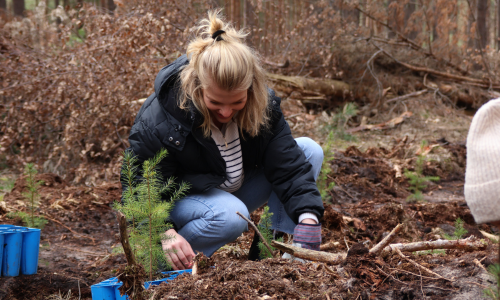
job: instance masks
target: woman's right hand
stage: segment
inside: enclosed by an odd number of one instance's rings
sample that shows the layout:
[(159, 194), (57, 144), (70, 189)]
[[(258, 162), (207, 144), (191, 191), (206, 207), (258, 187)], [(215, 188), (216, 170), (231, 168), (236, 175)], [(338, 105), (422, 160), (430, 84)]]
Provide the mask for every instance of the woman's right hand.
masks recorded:
[(180, 235), (173, 229), (169, 229), (164, 233), (168, 236), (173, 237), (170, 239), (162, 241), (162, 247), (169, 262), (174, 270), (180, 270), (191, 269), (195, 255), (189, 243)]

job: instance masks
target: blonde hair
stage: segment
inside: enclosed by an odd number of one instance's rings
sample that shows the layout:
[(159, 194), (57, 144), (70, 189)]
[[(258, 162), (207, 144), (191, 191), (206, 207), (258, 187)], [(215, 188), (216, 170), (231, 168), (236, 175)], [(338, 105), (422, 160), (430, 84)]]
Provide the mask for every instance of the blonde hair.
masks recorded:
[[(268, 103), (269, 97), (265, 80), (265, 74), (260, 64), (257, 54), (248, 46), (244, 44), (243, 39), (248, 35), (243, 30), (237, 31), (231, 25), (224, 23), (220, 14), (221, 10), (208, 11), (208, 19), (203, 19), (198, 28), (196, 38), (190, 42), (187, 48), (187, 55), (190, 63), (181, 71), (180, 78), (182, 93), (179, 100), (179, 107), (187, 110), (191, 102), (203, 114), (204, 120), (201, 125), (205, 138), (210, 136), (211, 115), (203, 100), (203, 89), (214, 83), (220, 88), (227, 91), (242, 90), (248, 90), (247, 101), (243, 109), (239, 111), (235, 118), (240, 131), (244, 130), (252, 137), (257, 136), (260, 130), (268, 127), (269, 119)], [(225, 31), (219, 36), (223, 39), (213, 39), (212, 35), (219, 30)]]

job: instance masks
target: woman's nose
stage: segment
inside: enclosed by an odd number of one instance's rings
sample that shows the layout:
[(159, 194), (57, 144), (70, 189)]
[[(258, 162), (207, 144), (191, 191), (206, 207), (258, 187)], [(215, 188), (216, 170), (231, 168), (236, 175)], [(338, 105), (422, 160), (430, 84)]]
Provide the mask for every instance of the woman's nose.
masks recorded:
[(230, 107), (224, 107), (220, 110), (220, 114), (224, 117), (226, 118), (230, 116), (231, 115), (231, 111)]

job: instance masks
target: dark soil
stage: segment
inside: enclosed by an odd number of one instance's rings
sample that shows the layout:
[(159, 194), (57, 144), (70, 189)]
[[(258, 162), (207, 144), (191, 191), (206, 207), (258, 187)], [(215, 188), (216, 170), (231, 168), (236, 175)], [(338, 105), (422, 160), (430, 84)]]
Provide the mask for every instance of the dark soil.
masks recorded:
[[(448, 279), (439, 279), (424, 272), (396, 254), (374, 255), (367, 251), (399, 224), (405, 226), (394, 242), (407, 242), (438, 239), (436, 228), (452, 229), (457, 218), (463, 219), (470, 234), (481, 237), (479, 229), (492, 233), (495, 229), (486, 225), (476, 226), (463, 197), (465, 150), (463, 145), (448, 143), (442, 147), (451, 153), (453, 168), (443, 167), (440, 163), (430, 162), (424, 168), (424, 175), (441, 176), (441, 181), (430, 185), (424, 192), (426, 202), (408, 203), (409, 185), (405, 177), (400, 175), (401, 170), (414, 168), (415, 158), (407, 158), (406, 142), (396, 141), (392, 149), (372, 148), (363, 152), (353, 146), (337, 154), (331, 162), (332, 173), (329, 178), (335, 182), (335, 187), (329, 191), (332, 200), (325, 204), (326, 211), (323, 220), (323, 244), (333, 244), (329, 252), (348, 252), (348, 258), (340, 265), (310, 262), (305, 263), (277, 258), (254, 262), (246, 259), (254, 231), (245, 233), (233, 243), (215, 253), (209, 261), (213, 267), (196, 276), (182, 275), (169, 283), (151, 289), (155, 299), (476, 299), (481, 297), (483, 289), (494, 284), (489, 276), (473, 259), (480, 260), (484, 268), (496, 261), (498, 246), (490, 242), (486, 251), (467, 252), (460, 250), (449, 250), (428, 254), (404, 253), (410, 258)], [(41, 191), (41, 214), (51, 219), (42, 232), (38, 274), (0, 279), (0, 299), (45, 299), (52, 295), (66, 295), (71, 291), (70, 299), (91, 299), (90, 286), (116, 275), (117, 270), (126, 264), (124, 254), (114, 254), (113, 249), (119, 245), (118, 228), (111, 204), (120, 198), (122, 188), (118, 182), (94, 187), (70, 186), (56, 174), (39, 174), (36, 179), (44, 181)], [(9, 211), (23, 210), (22, 193), (26, 188), (23, 178), (18, 178), (13, 190), (4, 197)], [(4, 212), (0, 217), (0, 223), (23, 225), (19, 220), (9, 219)], [(254, 221), (260, 220), (260, 210), (251, 216)]]

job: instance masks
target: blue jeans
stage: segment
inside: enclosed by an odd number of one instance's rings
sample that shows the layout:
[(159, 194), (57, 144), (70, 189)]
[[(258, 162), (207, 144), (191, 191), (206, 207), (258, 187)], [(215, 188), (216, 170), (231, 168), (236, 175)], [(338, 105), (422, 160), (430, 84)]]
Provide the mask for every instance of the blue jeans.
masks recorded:
[[(192, 194), (176, 201), (170, 216), (178, 229), (178, 233), (188, 241), (194, 251), (199, 251), (210, 257), (214, 252), (224, 245), (237, 239), (243, 232), (248, 230), (248, 223), (237, 215), (237, 211), (247, 217), (254, 211), (267, 202), (270, 210), (273, 214), (272, 219), (272, 229), (292, 234), (296, 225), (286, 213), (283, 205), (272, 190), (272, 185), (267, 180), (262, 169), (245, 172), (245, 177), (241, 188), (232, 194), (217, 188), (212, 189), (204, 193), (198, 194)], [(302, 137), (295, 140), (302, 150), (310, 164), (311, 162), (316, 180), (319, 174), (323, 160), (323, 152), (321, 147), (311, 139)]]

